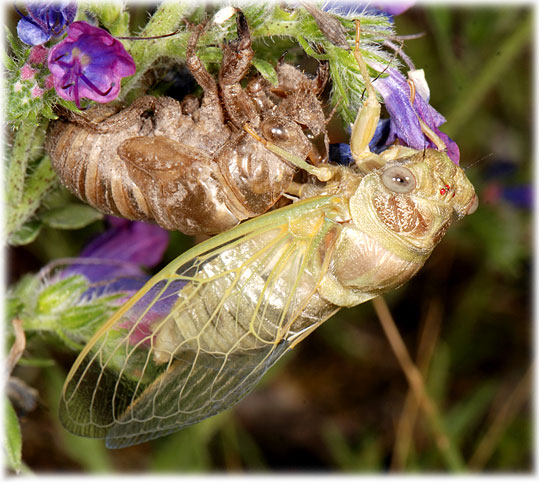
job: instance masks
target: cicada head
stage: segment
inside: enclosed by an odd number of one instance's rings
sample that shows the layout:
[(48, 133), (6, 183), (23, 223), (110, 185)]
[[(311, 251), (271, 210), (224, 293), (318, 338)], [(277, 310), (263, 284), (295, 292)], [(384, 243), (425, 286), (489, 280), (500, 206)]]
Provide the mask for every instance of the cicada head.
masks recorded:
[(384, 166), (365, 175), (350, 202), (351, 215), (354, 222), (359, 228), (373, 232), (394, 253), (396, 245), (400, 244), (398, 251), (402, 253), (402, 246), (419, 255), (428, 255), (441, 239), (452, 222), (474, 212), (477, 207), (478, 201), (473, 187), (461, 168), (453, 163), (445, 153), (430, 149), (412, 152), (405, 156), (388, 161)]
[(319, 96), (323, 91), (329, 76), (329, 65), (325, 62), (321, 62), (316, 77), (312, 79), (291, 64), (281, 63), (276, 67), (279, 83), (277, 87), (272, 88), (271, 92), (281, 99), (274, 112), (284, 118), (290, 119), (305, 129), (308, 137), (315, 138), (323, 134), (326, 150), (329, 150), (329, 141), (326, 131), (327, 120)]

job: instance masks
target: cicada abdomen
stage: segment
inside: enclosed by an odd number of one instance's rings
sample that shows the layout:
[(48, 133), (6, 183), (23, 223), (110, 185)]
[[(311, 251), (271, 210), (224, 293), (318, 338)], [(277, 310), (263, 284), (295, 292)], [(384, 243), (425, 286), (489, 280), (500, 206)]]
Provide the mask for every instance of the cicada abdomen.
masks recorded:
[[(103, 212), (135, 220), (151, 219), (152, 215), (143, 190), (130, 178), (127, 167), (121, 158), (114, 154), (118, 147), (128, 138), (141, 135), (146, 131), (151, 131), (151, 126), (146, 125), (142, 120), (128, 125), (121, 121), (124, 117), (124, 112), (120, 115), (112, 108), (103, 107), (89, 110), (85, 117), (73, 122), (58, 121), (51, 123), (47, 137), (46, 148), (51, 158), (53, 167), (64, 185), (79, 198)], [(85, 126), (81, 123), (86, 120)]]

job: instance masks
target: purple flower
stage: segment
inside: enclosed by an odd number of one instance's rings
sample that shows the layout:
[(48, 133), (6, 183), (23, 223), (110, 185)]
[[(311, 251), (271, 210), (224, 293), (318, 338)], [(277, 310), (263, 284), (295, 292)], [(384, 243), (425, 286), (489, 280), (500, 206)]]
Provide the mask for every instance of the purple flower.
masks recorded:
[(337, 164), (347, 166), (353, 164), (354, 162), (351, 152), (350, 145), (342, 143), (329, 144), (329, 158), (331, 162)]
[(323, 6), (322, 10), (346, 17), (351, 17), (371, 13), (383, 13), (390, 17), (392, 16), (399, 15), (417, 3), (413, 0), (394, 1), (390, 0), (385, 1), (383, 0), (372, 3), (368, 2), (360, 2), (353, 0), (335, 0), (326, 2)]
[(43, 44), (48, 41), (51, 37), (56, 37), (62, 34), (66, 26), (73, 22), (77, 10), (77, 6), (75, 2), (58, 1), (52, 2), (29, 3), (27, 6), (27, 15), (23, 15), (20, 11), (17, 10), (21, 17), (17, 25), (17, 32), (20, 39), (26, 44), (34, 46)]
[(416, 3), (415, 0), (402, 0), (398, 1), (392, 0), (381, 1), (377, 1), (372, 4), (372, 7), (387, 14), (392, 16), (401, 14), (410, 8)]
[(460, 154), (457, 144), (439, 130), (439, 126), (445, 122), (445, 118), (433, 108), (423, 96), (427, 95), (428, 89), (416, 89), (413, 105), (410, 100), (410, 87), (404, 76), (397, 69), (391, 68), (386, 70), (389, 75), (383, 78), (379, 78), (374, 82), (374, 86), (382, 96), (387, 110), (390, 116), (390, 130), (386, 145), (387, 146), (398, 140), (404, 145), (416, 149), (424, 149), (425, 147), (436, 148), (433, 142), (425, 136), (421, 129), (419, 118), (445, 143), (448, 156), (458, 165)]
[(73, 264), (63, 271), (62, 276), (78, 274), (82, 275), (91, 283), (96, 285), (84, 294), (87, 296), (122, 291), (131, 292), (138, 291), (149, 277), (142, 271), (141, 267), (152, 267), (159, 263), (168, 244), (169, 232), (158, 226), (139, 222), (134, 222), (108, 216), (111, 228), (88, 244), (79, 255), (78, 262)]
[(525, 209), (533, 208), (534, 200), (533, 201), (534, 191), (531, 185), (524, 184), (523, 185), (511, 186), (507, 186), (503, 188), (502, 193), (502, 198), (506, 201), (512, 204), (517, 207)]
[(534, 193), (533, 187), (529, 184), (522, 184), (519, 180), (517, 164), (513, 161), (504, 159), (498, 159), (488, 163), (482, 175), (483, 179), (488, 181), (481, 194), (481, 198), (485, 204), (496, 204), (504, 201), (515, 207), (525, 209), (532, 209), (534, 204)]
[(129, 331), (129, 345), (136, 345), (141, 342), (146, 346), (151, 346), (152, 342), (151, 338), (155, 333), (154, 326), (159, 324), (170, 314), (178, 300), (178, 292), (181, 291), (187, 282), (183, 280), (173, 280), (164, 288), (164, 281), (159, 282), (151, 287), (149, 291), (128, 310), (121, 319), (121, 322), (116, 325), (115, 328)]
[[(131, 296), (142, 287), (149, 278), (139, 267), (153, 267), (159, 263), (168, 244), (169, 232), (158, 226), (108, 216), (111, 228), (88, 244), (80, 254), (78, 260), (91, 260), (92, 264), (78, 264), (71, 266), (69, 274), (81, 274), (91, 282), (94, 286), (84, 293), (85, 298), (122, 292), (126, 295), (115, 302), (120, 306)], [(155, 285), (129, 312), (115, 328), (130, 330), (129, 341), (132, 346), (142, 341), (146, 344), (150, 344), (153, 331), (151, 326), (163, 319), (169, 314), (177, 300), (177, 293), (187, 283), (182, 280), (174, 280), (163, 290), (162, 284)], [(148, 310), (148, 303), (152, 303), (152, 307)]]
[(491, 182), (485, 187), (481, 196), (482, 201), (486, 204), (496, 204), (501, 202), (502, 200), (518, 208), (527, 209), (533, 208), (533, 189), (530, 185), (524, 184), (513, 186), (505, 186), (498, 182), (494, 181)]
[(121, 43), (104, 30), (79, 21), (71, 24), (68, 28), (67, 37), (52, 48), (49, 53), (48, 64), (56, 91), (61, 98), (72, 101), (80, 108), (80, 99), (84, 97), (100, 103), (106, 103), (115, 99), (119, 95), (121, 78), (135, 74), (136, 68), (135, 64), (132, 58), (126, 51)]
[[(42, 269), (36, 277), (38, 284), (37, 293), (30, 292), (24, 298), (22, 310), (32, 316), (46, 320), (43, 330), (53, 330), (64, 338), (78, 344), (87, 342), (92, 333), (147, 282), (149, 277), (140, 267), (154, 265), (159, 262), (168, 243), (168, 232), (158, 226), (109, 218), (112, 227), (88, 244), (77, 258), (54, 260)], [(173, 309), (174, 297), (172, 292), (169, 297), (158, 304), (157, 309), (152, 308), (151, 316), (166, 316), (165, 310)], [(130, 326), (135, 333), (130, 334), (134, 340), (143, 335), (151, 334), (150, 325), (144, 324), (134, 326), (139, 317), (132, 319)], [(176, 282), (175, 288), (178, 292), (183, 286)], [(148, 305), (154, 299), (150, 298)]]

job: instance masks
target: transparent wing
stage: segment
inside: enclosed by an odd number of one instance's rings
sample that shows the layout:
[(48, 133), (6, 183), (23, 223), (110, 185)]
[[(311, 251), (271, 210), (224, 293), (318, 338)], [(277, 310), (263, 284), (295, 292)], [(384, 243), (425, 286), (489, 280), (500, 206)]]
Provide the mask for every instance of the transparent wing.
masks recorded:
[(66, 428), (79, 435), (107, 438), (108, 447), (122, 447), (158, 437), (200, 421), (231, 406), (252, 389), (262, 376), (292, 345), (334, 313), (335, 307), (320, 299), (316, 291), (330, 257), (340, 226), (326, 216), (331, 207), (331, 198), (326, 197), (307, 201), (257, 218), (197, 246), (181, 256), (156, 276), (103, 326), (80, 355), (67, 378), (60, 405), (60, 419)]

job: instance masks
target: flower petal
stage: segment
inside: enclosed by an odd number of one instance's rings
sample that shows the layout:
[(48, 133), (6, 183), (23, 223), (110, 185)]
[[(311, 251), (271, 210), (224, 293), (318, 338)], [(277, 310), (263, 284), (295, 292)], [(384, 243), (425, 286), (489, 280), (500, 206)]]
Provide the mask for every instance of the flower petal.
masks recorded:
[(73, 22), (77, 10), (77, 6), (76, 2), (51, 2), (29, 3), (26, 8), (28, 13), (27, 17), (21, 14), (22, 17), (17, 26), (17, 32), (20, 39), (26, 44), (35, 46), (40, 45), (48, 41), (51, 37), (55, 37), (62, 34), (66, 26)]
[[(112, 223), (111, 228), (87, 245), (80, 254), (81, 257), (92, 257), (113, 259), (132, 263), (145, 267), (153, 267), (160, 261), (168, 244), (169, 234), (166, 230), (156, 225), (140, 222), (135, 222), (122, 219)], [(107, 219), (119, 219), (113, 217)]]
[(37, 46), (35, 45), (40, 45), (46, 42), (51, 38), (51, 34), (43, 30), (36, 25), (32, 23), (25, 18), (21, 18), (17, 25), (17, 33), (21, 41), (28, 45)]
[[(389, 145), (398, 139), (404, 145), (415, 149), (432, 148), (436, 147), (432, 141), (425, 136), (421, 128), (420, 119), (437, 135), (445, 142), (448, 155), (457, 165), (460, 156), (458, 147), (455, 142), (439, 130), (439, 126), (445, 122), (445, 118), (430, 105), (422, 96), (420, 92), (416, 90), (413, 106), (410, 100), (410, 87), (405, 77), (396, 69), (391, 68), (386, 70), (389, 75), (383, 78), (379, 78), (374, 82), (374, 86), (383, 97), (386, 109), (390, 116), (391, 128), (386, 144)], [(428, 92), (428, 89), (422, 88), (421, 92)]]
[(159, 263), (168, 244), (169, 233), (161, 227), (141, 222), (129, 221), (111, 217), (111, 227), (88, 244), (81, 252), (79, 256), (79, 263), (75, 263), (65, 270), (63, 274), (80, 274), (86, 277), (91, 283), (99, 283), (99, 293), (105, 288), (107, 292), (137, 289), (144, 283), (146, 276), (140, 267), (152, 267)]
[(93, 26), (85, 22), (74, 22), (69, 27), (67, 37), (50, 50), (48, 60), (49, 69), (53, 76), (53, 82), (58, 95), (64, 99), (74, 101), (79, 105), (81, 97), (103, 103), (110, 102), (118, 96), (121, 85), (121, 79), (136, 72), (136, 67), (132, 58), (125, 50), (121, 43), (104, 30)]

